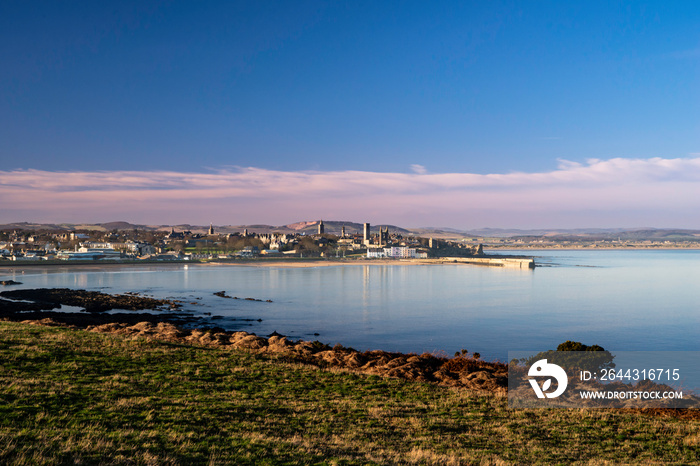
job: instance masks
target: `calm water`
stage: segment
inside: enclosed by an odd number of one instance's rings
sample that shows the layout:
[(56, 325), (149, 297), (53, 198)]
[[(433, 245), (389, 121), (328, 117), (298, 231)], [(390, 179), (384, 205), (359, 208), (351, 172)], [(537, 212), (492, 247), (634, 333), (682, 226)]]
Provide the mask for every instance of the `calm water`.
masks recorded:
[[(526, 251), (544, 266), (529, 270), (459, 265), (352, 265), (306, 268), (276, 268), (204, 265), (111, 267), (104, 271), (57, 268), (0, 269), (0, 279), (13, 279), (24, 283), (16, 288), (65, 287), (117, 293), (134, 291), (158, 297), (183, 299), (184, 309), (203, 316), (209, 312), (220, 317), (210, 323), (229, 329), (241, 329), (263, 335), (276, 331), (294, 338), (317, 339), (330, 344), (340, 343), (359, 349), (380, 349), (405, 352), (444, 351), (450, 355), (461, 349), (480, 352), (484, 358), (506, 360), (508, 350), (551, 348), (566, 340), (576, 340), (618, 351), (644, 350), (659, 351), (677, 350), (700, 351), (700, 251)], [(232, 296), (271, 299), (273, 303), (223, 299), (211, 293), (223, 290)]]

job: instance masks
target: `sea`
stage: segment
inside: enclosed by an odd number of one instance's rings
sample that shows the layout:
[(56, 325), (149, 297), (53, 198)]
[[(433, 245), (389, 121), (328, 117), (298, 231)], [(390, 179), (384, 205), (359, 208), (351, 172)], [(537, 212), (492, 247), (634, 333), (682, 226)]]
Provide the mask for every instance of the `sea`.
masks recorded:
[[(432, 353), (452, 356), (456, 352), (479, 353), (483, 359), (506, 361), (509, 350), (554, 349), (567, 339), (616, 351), (700, 351), (700, 250), (528, 250), (503, 253), (533, 256), (538, 266), (534, 270), (460, 264), (352, 263), (314, 267), (269, 267), (193, 264), (136, 264), (100, 267), (58, 266), (7, 267), (0, 269), (0, 279), (22, 282), (2, 289), (63, 287), (114, 293), (134, 292), (153, 297), (181, 300), (184, 311), (198, 318), (196, 325), (220, 327), (229, 330), (242, 330), (264, 336), (277, 332), (293, 339), (316, 340), (332, 345), (337, 343), (360, 350), (378, 349), (408, 353)], [(213, 295), (223, 290), (229, 298)]]

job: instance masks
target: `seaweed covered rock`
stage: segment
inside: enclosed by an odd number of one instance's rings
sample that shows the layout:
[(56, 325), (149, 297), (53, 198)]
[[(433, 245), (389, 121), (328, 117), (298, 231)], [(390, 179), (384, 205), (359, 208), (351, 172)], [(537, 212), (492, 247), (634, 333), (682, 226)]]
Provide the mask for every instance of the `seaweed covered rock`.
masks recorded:
[(45, 310), (58, 308), (62, 305), (82, 307), (89, 312), (102, 312), (114, 309), (135, 310), (157, 310), (165, 308), (174, 309), (181, 307), (179, 303), (167, 300), (156, 299), (132, 294), (114, 295), (94, 291), (76, 290), (63, 288), (39, 289), (32, 289), (12, 290), (0, 292), (0, 297), (16, 300), (32, 301)]

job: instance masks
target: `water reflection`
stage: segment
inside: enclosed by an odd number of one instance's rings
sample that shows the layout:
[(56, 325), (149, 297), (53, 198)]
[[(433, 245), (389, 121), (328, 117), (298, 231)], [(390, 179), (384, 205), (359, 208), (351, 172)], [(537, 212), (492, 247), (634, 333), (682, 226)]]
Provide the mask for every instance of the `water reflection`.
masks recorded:
[[(145, 292), (156, 297), (188, 297), (187, 302), (199, 297), (197, 306), (186, 304), (185, 309), (200, 314), (205, 311), (224, 316), (231, 328), (248, 318), (255, 323), (246, 330), (265, 335), (274, 331), (306, 339), (318, 331), (320, 340), (365, 349), (377, 348), (409, 352), (444, 350), (449, 353), (465, 348), (491, 358), (505, 358), (508, 350), (535, 348), (554, 348), (561, 342), (571, 339), (621, 350), (653, 349), (658, 350), (700, 350), (696, 336), (700, 330), (700, 289), (695, 285), (700, 274), (700, 254), (696, 251), (612, 251), (608, 253), (597, 251), (549, 251), (537, 254), (562, 266), (529, 270), (449, 264), (441, 265), (346, 265), (310, 268), (263, 268), (232, 266), (143, 266), (117, 267), (103, 270), (71, 268), (30, 270), (24, 275), (17, 269), (3, 275), (24, 283), (23, 287), (64, 287), (105, 290), (111, 293), (130, 291)], [(264, 302), (221, 299), (212, 293), (223, 290), (232, 296), (257, 298)]]

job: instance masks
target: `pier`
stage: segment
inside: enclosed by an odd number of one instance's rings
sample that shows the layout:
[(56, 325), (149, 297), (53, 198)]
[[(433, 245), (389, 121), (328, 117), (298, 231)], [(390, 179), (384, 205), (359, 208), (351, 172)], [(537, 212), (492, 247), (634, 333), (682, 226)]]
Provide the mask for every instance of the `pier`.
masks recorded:
[(494, 266), (525, 269), (535, 269), (535, 262), (534, 258), (496, 257), (455, 257), (453, 258), (445, 258), (446, 261), (475, 264), (475, 265)]

